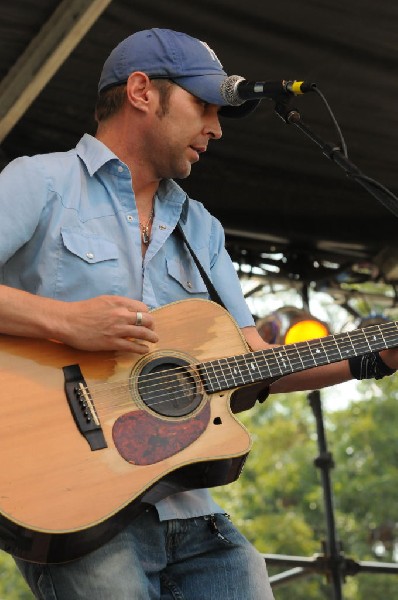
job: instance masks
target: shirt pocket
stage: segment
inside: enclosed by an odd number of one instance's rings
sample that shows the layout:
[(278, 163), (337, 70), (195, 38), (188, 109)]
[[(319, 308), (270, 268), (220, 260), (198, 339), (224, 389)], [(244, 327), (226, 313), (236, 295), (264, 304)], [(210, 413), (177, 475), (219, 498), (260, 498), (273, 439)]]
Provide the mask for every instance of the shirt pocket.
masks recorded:
[(104, 237), (72, 228), (61, 228), (61, 248), (58, 265), (57, 282), (58, 297), (64, 295), (71, 300), (83, 299), (105, 294), (117, 294), (119, 290), (119, 253), (117, 245)]
[(193, 261), (188, 263), (185, 261), (183, 262), (175, 258), (168, 258), (166, 261), (168, 277), (171, 282), (175, 284), (174, 289), (179, 291), (178, 296), (183, 297), (188, 295), (203, 296), (208, 296), (208, 290), (196, 266)]
[(100, 263), (104, 261), (114, 260), (118, 260), (118, 250), (116, 244), (99, 236), (88, 235), (78, 231), (67, 229), (62, 229), (61, 234), (62, 240), (65, 247), (68, 251), (90, 264)]

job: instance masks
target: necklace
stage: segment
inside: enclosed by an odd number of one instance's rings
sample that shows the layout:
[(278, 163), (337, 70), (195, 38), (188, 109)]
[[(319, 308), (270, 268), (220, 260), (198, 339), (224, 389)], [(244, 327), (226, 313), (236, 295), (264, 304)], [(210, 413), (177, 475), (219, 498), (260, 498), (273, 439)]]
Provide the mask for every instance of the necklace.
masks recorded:
[(154, 215), (154, 207), (153, 205), (148, 219), (145, 225), (142, 225), (140, 221), (139, 225), (140, 223), (141, 232), (141, 236), (143, 244), (146, 246), (148, 245), (150, 241), (149, 228)]

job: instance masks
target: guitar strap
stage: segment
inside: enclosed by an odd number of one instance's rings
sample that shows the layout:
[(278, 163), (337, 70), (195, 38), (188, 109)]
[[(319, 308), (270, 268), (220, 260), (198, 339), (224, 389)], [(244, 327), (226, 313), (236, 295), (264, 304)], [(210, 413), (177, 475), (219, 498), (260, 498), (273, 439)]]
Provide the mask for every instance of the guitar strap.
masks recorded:
[[(240, 388), (231, 398), (231, 407), (233, 414), (244, 410), (248, 410), (253, 407), (256, 401), (263, 403), (267, 398), (269, 394), (269, 385), (264, 385), (263, 381), (254, 385), (254, 389), (250, 390), (251, 386), (248, 388)], [(218, 293), (189, 243), (186, 237), (180, 222), (178, 222), (175, 231), (178, 236), (182, 239), (190, 253), (208, 289), (211, 300), (219, 304), (227, 310)]]
[(182, 239), (190, 253), (197, 267), (208, 290), (211, 300), (219, 304), (224, 308), (226, 308), (213, 284), (210, 279), (193, 250), (188, 241), (181, 225), (179, 221), (175, 230), (178, 236)]

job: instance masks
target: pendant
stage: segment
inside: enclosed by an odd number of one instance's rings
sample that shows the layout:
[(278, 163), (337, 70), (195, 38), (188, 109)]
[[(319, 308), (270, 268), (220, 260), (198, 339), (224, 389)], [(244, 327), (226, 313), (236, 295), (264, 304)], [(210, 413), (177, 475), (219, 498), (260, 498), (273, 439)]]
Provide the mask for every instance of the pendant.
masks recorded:
[(154, 216), (154, 210), (153, 205), (147, 222), (146, 225), (142, 225), (141, 222), (139, 224), (141, 229), (141, 233), (142, 243), (146, 246), (149, 244), (150, 240), (149, 230), (151, 222)]
[(148, 227), (147, 227), (142, 230), (142, 241), (144, 245), (148, 245), (150, 240), (148, 233)]

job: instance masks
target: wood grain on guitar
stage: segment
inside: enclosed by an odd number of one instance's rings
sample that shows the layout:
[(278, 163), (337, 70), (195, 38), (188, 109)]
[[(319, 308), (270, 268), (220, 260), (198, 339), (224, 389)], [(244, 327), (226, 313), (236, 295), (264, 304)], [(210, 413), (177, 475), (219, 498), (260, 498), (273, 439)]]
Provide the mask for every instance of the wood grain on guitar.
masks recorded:
[[(250, 352), (238, 326), (224, 309), (210, 301), (194, 299), (174, 303), (154, 311), (160, 342), (152, 345), (150, 354), (144, 356), (124, 353), (78, 351), (57, 342), (0, 335), (0, 378), (2, 394), (0, 428), (0, 548), (19, 557), (36, 562), (61, 562), (71, 560), (93, 550), (117, 533), (150, 502), (161, 499), (165, 486), (174, 492), (229, 483), (238, 477), (251, 447), (250, 435), (233, 414), (253, 405), (259, 390), (275, 379), (284, 375), (368, 352), (398, 345), (397, 323), (390, 323), (289, 346)], [(241, 404), (235, 400), (245, 390)]]

